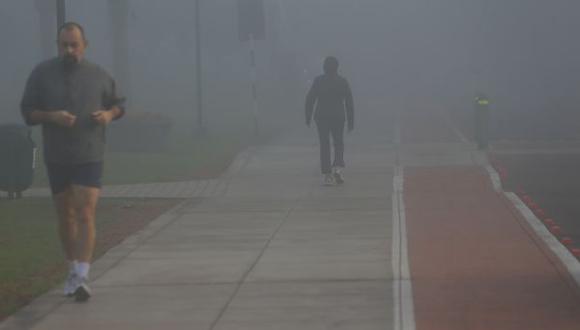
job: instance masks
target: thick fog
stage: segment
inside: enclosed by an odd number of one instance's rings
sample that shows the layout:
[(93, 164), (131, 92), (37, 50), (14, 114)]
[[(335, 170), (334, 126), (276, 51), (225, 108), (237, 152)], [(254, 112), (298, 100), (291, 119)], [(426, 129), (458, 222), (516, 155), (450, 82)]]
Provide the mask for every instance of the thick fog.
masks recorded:
[[(352, 83), (358, 116), (369, 116), (381, 112), (444, 109), (455, 115), (471, 111), (474, 93), (483, 92), (491, 97), (497, 134), (507, 134), (507, 126), (519, 127), (521, 131), (532, 129), (546, 139), (559, 132), (566, 138), (577, 130), (574, 121), (580, 96), (580, 45), (575, 39), (580, 23), (577, 17), (580, 6), (579, 1), (501, 0), (392, 0), (266, 0), (266, 41), (256, 41), (258, 89), (260, 116), (267, 118), (284, 118), (291, 125), (302, 125), (303, 98), (310, 80), (321, 71), (322, 59), (328, 55), (336, 55), (341, 63), (341, 71)], [(87, 57), (109, 69), (118, 80), (128, 98), (131, 112), (162, 112), (194, 125), (196, 109), (196, 70), (195, 65), (194, 0), (129, 0), (126, 16), (126, 42), (118, 38), (123, 35), (112, 23), (111, 1), (68, 0), (66, 18), (84, 24), (90, 44)], [(250, 121), (252, 103), (249, 43), (238, 41), (237, 0), (201, 0), (203, 104), (208, 126), (228, 118), (234, 121)], [(0, 55), (0, 90), (2, 102), (0, 122), (19, 121), (18, 106), (25, 80), (35, 64), (56, 52), (54, 45), (56, 25), (51, 0), (3, 0), (0, 4), (0, 40), (3, 46)], [(114, 56), (127, 53), (126, 63)], [(123, 43), (127, 49), (118, 51)]]
[[(119, 32), (112, 25), (110, 1), (67, 0), (67, 20), (79, 22), (84, 26), (89, 44), (86, 57), (108, 69), (117, 80), (128, 100), (130, 113), (145, 112), (169, 114), (177, 121), (191, 121), (191, 126), (195, 125), (197, 117), (194, 16), (195, 10), (194, 2), (189, 0), (174, 0), (163, 2), (150, 0), (128, 1), (126, 49), (119, 53)], [(201, 1), (202, 51), (202, 78), (205, 121), (228, 119), (251, 122), (251, 78), (249, 44), (238, 40), (236, 2), (229, 0), (215, 1)], [(37, 63), (56, 54), (56, 16), (53, 0), (3, 0), (0, 5), (1, 25), (0, 37), (5, 46), (0, 54), (2, 73), (0, 77), (3, 105), (0, 115), (0, 122), (17, 122), (21, 120), (18, 111), (23, 88), (27, 77)], [(268, 3), (267, 12), (269, 40), (256, 42), (256, 48), (260, 102), (261, 116), (267, 117), (274, 112), (290, 111), (289, 102), (296, 102), (292, 107), (297, 108), (302, 102), (295, 86), (299, 83), (299, 76), (282, 78), (289, 66), (280, 63), (284, 60), (286, 55), (276, 49), (276, 40), (272, 40), (278, 27), (271, 21), (279, 16), (277, 8)], [(115, 56), (127, 54), (126, 67), (115, 65)], [(286, 97), (287, 102), (277, 102), (272, 106), (272, 100), (279, 100)]]

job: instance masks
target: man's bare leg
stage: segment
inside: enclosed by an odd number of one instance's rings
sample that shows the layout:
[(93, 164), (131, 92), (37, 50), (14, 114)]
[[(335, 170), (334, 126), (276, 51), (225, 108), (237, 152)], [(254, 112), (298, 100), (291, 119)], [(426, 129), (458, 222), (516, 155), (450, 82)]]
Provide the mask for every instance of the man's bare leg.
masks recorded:
[(96, 208), (100, 192), (99, 188), (80, 186), (74, 184), (71, 188), (73, 195), (74, 209), (77, 216), (78, 240), (76, 258), (79, 263), (90, 263), (92, 260), (94, 250), (96, 234), (95, 224), (96, 214)]
[(95, 225), (95, 215), (100, 189), (91, 187), (73, 185), (68, 187), (64, 192), (60, 193), (54, 197), (59, 217), (59, 230), (64, 251), (72, 267), (65, 285), (65, 295), (75, 295), (77, 301), (86, 301), (90, 296), (90, 290), (86, 284), (87, 279), (94, 250), (96, 234)]
[(53, 196), (53, 198), (59, 220), (59, 234), (62, 248), (69, 265), (69, 270), (64, 287), (64, 296), (73, 296), (74, 292), (77, 288), (79, 284), (79, 279), (77, 275), (78, 259), (78, 227), (77, 214), (74, 205), (74, 195), (72, 187), (68, 186), (64, 191)]
[(77, 260), (77, 237), (78, 229), (76, 217), (76, 211), (74, 207), (73, 196), (74, 198), (73, 192), (70, 186), (66, 190), (58, 194), (53, 197), (59, 220), (59, 235), (64, 254), (69, 262), (73, 262)]

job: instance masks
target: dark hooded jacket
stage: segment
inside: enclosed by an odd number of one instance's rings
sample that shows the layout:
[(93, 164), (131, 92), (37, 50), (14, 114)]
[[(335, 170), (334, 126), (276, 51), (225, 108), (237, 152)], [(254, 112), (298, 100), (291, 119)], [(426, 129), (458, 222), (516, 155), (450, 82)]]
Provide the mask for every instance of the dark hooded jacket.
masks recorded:
[(338, 74), (338, 62), (334, 59), (326, 59), (324, 65), (324, 74), (316, 77), (306, 97), (305, 107), (306, 123), (309, 124), (313, 115), (315, 121), (347, 120), (349, 129), (354, 128), (354, 110), (352, 94), (349, 84), (346, 79)]

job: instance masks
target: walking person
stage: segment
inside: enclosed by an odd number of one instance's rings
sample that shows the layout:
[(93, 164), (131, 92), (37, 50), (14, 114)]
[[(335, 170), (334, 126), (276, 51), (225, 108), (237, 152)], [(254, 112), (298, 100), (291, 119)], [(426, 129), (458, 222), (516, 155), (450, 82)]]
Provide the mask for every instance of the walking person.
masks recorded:
[[(354, 111), (352, 93), (348, 81), (338, 73), (339, 62), (336, 57), (330, 56), (324, 59), (323, 68), (324, 74), (316, 77), (306, 97), (305, 107), (306, 125), (309, 126), (313, 117), (316, 122), (320, 146), (320, 162), (324, 185), (342, 184), (344, 180), (342, 173), (345, 166), (344, 157), (344, 128), (346, 122), (349, 133), (354, 129)], [(334, 156), (331, 164), (331, 147), (330, 140), (332, 136)]]
[(27, 81), (21, 103), (21, 114), (28, 125), (42, 125), (44, 158), (53, 198), (59, 221), (59, 234), (64, 252), (70, 267), (64, 290), (65, 296), (74, 296), (76, 301), (82, 302), (90, 299), (91, 291), (87, 283), (95, 242), (95, 212), (100, 193), (105, 145), (105, 128), (110, 122), (123, 116), (124, 112), (123, 103), (124, 99), (119, 96), (114, 80), (104, 69), (84, 58), (87, 43), (83, 27), (77, 23), (67, 22), (59, 28), (57, 37), (59, 56), (41, 63), (34, 68)]

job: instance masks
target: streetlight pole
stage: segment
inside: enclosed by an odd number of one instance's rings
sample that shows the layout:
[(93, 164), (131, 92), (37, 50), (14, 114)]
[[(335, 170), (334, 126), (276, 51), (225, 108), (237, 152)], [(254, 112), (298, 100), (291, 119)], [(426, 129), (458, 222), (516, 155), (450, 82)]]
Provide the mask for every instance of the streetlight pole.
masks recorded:
[(258, 120), (259, 110), (258, 99), (257, 74), (255, 50), (255, 41), (254, 36), (251, 32), (249, 36), (250, 50), (250, 66), (251, 70), (252, 90), (252, 113), (254, 125), (254, 130), (255, 136), (259, 136), (259, 124)]
[[(125, 92), (126, 99), (131, 100), (131, 88), (130, 84), (131, 80), (129, 54), (129, 26), (128, 21), (130, 9), (129, 0), (108, 0), (108, 4), (110, 23), (110, 33), (112, 37), (113, 71), (119, 84)], [(130, 102), (126, 101), (126, 106), (130, 106)]]
[(241, 42), (249, 41), (250, 50), (250, 67), (252, 95), (252, 115), (254, 123), (255, 136), (259, 136), (259, 126), (258, 117), (259, 113), (258, 102), (257, 74), (256, 63), (256, 49), (255, 40), (266, 40), (265, 29), (265, 17), (264, 0), (238, 0), (239, 36)]
[(204, 134), (205, 130), (203, 118), (203, 99), (202, 82), (202, 65), (201, 38), (201, 32), (200, 9), (200, 0), (195, 0), (195, 42), (196, 82), (196, 87), (197, 109), (197, 118), (198, 134)]
[(59, 28), (65, 23), (66, 15), (66, 4), (65, 0), (56, 0), (57, 14), (57, 33)]

